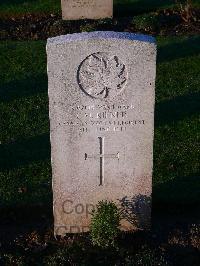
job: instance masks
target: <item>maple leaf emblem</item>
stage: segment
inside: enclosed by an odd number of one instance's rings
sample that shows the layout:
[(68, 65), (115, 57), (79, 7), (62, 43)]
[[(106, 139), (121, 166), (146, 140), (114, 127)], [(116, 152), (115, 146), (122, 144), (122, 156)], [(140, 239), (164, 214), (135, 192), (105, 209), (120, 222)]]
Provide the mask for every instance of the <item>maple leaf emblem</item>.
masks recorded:
[(85, 93), (94, 98), (104, 99), (107, 98), (111, 98), (115, 96), (121, 92), (124, 88), (126, 84), (127, 80), (127, 73), (125, 65), (121, 61), (117, 56), (108, 57), (110, 56), (106, 53), (103, 53), (99, 52), (91, 55), (86, 58), (81, 64), (79, 68), (78, 75), (78, 82), (80, 87)]

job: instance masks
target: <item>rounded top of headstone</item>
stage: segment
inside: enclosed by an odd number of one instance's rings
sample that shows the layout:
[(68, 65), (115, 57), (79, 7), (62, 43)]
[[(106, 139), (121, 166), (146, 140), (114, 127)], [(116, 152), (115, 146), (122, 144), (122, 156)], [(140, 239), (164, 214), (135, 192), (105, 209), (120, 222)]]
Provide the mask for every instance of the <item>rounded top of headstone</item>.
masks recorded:
[(94, 32), (88, 32), (78, 33), (63, 35), (51, 38), (50, 37), (47, 41), (47, 44), (57, 44), (67, 42), (79, 41), (83, 41), (89, 39), (121, 39), (134, 41), (138, 41), (151, 43), (155, 43), (156, 41), (154, 37), (147, 35), (130, 33), (126, 32), (122, 32), (104, 31), (96, 31)]

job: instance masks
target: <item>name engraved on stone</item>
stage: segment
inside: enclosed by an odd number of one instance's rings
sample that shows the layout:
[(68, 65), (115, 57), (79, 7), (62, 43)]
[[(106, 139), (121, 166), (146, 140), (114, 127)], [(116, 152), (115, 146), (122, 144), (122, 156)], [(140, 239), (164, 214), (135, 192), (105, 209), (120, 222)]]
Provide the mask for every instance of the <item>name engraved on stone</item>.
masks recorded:
[(63, 2), (68, 2), (67, 4), (71, 7), (91, 7), (95, 6), (96, 2), (95, 0), (76, 0), (72, 2), (73, 1), (66, 0)]
[(85, 160), (90, 159), (100, 159), (100, 175), (99, 177), (100, 181), (99, 185), (102, 186), (104, 181), (104, 166), (105, 158), (113, 158), (113, 159), (117, 158), (119, 161), (119, 152), (116, 154), (105, 154), (104, 151), (104, 142), (105, 138), (103, 137), (98, 137), (100, 146), (100, 152), (99, 154), (89, 155), (86, 153), (85, 154)]
[(123, 91), (126, 85), (128, 76), (125, 64), (116, 56), (111, 56), (107, 53), (99, 52), (90, 55), (81, 63), (78, 69), (78, 83), (80, 87), (83, 91), (85, 93), (89, 96), (93, 98), (100, 99), (109, 99), (114, 97)]

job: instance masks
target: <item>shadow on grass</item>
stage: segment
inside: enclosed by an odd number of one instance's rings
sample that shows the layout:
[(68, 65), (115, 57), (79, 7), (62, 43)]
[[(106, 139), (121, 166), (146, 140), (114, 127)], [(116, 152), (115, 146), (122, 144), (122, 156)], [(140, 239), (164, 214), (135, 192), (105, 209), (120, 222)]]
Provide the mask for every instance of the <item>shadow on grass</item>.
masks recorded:
[(4, 208), (0, 208), (0, 239), (4, 239), (4, 243), (5, 242), (9, 241), (24, 234), (30, 233), (36, 230), (39, 232), (43, 231), (47, 231), (53, 224), (53, 213), (52, 198), (48, 204), (31, 206), (22, 205)]
[(6, 5), (18, 5), (22, 4), (25, 5), (23, 4), (28, 3), (32, 2), (30, 3), (37, 2), (37, 0), (4, 0), (2, 1), (3, 3), (1, 4)]
[(0, 145), (0, 170), (7, 170), (15, 168), (20, 166), (23, 165), (29, 164), (31, 162), (35, 162), (50, 159), (50, 138), (49, 134), (43, 134), (45, 135), (41, 135), (25, 140), (23, 140), (8, 144)]
[(200, 113), (200, 93), (194, 93), (188, 95), (178, 96), (173, 99), (161, 102), (156, 104), (155, 109), (155, 126), (160, 126), (160, 125), (172, 123), (185, 118), (185, 117), (189, 117), (193, 115), (198, 114)]
[(37, 76), (32, 76), (25, 79), (12, 81), (12, 82), (4, 84), (0, 87), (0, 100), (3, 102), (9, 101), (20, 98), (34, 95), (39, 93), (46, 92), (47, 92), (47, 75), (41, 75)]
[(195, 36), (193, 37), (189, 37), (185, 40), (177, 42), (170, 42), (170, 44), (162, 45), (163, 46), (158, 46), (158, 52), (157, 63), (167, 62), (173, 60), (180, 59), (178, 58), (183, 58), (200, 54), (200, 36)]
[[(196, 173), (188, 176), (179, 177), (167, 182), (155, 185), (153, 188), (153, 204), (155, 212), (172, 213), (178, 215), (184, 213), (193, 213), (200, 218), (200, 173)], [(190, 216), (187, 217), (190, 219)]]
[(139, 14), (152, 11), (155, 10), (174, 4), (174, 1), (172, 0), (165, 0), (167, 1), (159, 0), (137, 0), (139, 1), (133, 0), (122, 0), (124, 1), (116, 0), (117, 1), (114, 0), (114, 15), (119, 16), (133, 15), (132, 16)]
[[(191, 233), (192, 226), (193, 227), (199, 230), (200, 212), (200, 172), (192, 175), (182, 177), (178, 177), (170, 181), (160, 184), (154, 186), (152, 198), (153, 205), (152, 214), (152, 230), (157, 234), (157, 243), (166, 242), (166, 243), (170, 240), (175, 243), (170, 243), (167, 253), (178, 263), (174, 265), (199, 265), (191, 262), (192, 260), (196, 261), (199, 257), (197, 250), (190, 244), (194, 237)], [(199, 239), (199, 234), (196, 230), (196, 240)], [(183, 241), (185, 241), (185, 245), (183, 246)], [(187, 259), (189, 263), (185, 263)]]

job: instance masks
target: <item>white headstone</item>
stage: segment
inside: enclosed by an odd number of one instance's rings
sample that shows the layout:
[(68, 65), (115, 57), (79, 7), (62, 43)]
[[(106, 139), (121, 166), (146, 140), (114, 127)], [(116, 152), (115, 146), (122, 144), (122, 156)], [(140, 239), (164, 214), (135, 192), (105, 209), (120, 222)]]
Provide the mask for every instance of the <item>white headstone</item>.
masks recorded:
[(60, 235), (71, 232), (81, 232), (89, 230), (92, 209), (100, 201), (104, 200), (113, 201), (122, 209), (124, 216), (122, 223), (122, 230), (131, 230), (135, 228), (146, 228), (150, 224), (151, 216), (151, 203), (152, 181), (154, 120), (155, 79), (156, 71), (156, 47), (154, 38), (149, 36), (126, 33), (104, 32), (95, 32), (69, 35), (48, 39), (47, 49), (48, 61), (49, 97), (52, 155), (54, 209), (55, 225), (55, 234)]
[(113, 15), (113, 0), (61, 0), (62, 10), (62, 16), (64, 20), (69, 20), (88, 19), (92, 19), (111, 18)]

